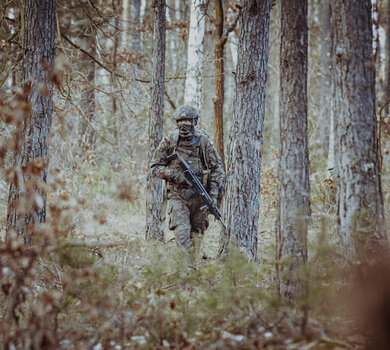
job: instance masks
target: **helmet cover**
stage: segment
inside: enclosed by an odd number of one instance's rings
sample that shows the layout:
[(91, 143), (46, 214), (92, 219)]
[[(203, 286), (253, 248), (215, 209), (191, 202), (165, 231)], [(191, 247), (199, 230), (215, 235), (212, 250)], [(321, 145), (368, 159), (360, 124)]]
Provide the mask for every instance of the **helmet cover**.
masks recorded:
[(189, 105), (183, 105), (179, 107), (178, 107), (174, 113), (172, 117), (176, 122), (183, 119), (198, 119), (199, 117), (199, 115), (195, 108)]

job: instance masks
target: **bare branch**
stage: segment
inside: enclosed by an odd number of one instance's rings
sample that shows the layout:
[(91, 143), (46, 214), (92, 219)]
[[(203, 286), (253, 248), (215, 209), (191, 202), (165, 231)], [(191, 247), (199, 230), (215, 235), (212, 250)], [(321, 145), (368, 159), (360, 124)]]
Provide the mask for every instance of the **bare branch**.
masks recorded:
[(107, 21), (103, 15), (91, 0), (88, 0), (88, 1), (92, 7), (96, 12), (99, 17), (103, 19), (105, 23), (114, 28), (115, 30), (120, 31), (121, 31), (121, 29), (117, 27), (108, 21)]
[[(2, 86), (7, 79), (9, 75), (10, 72), (14, 70), (17, 65), (19, 64), (23, 57), (23, 55), (21, 52), (18, 57), (16, 59), (15, 64), (10, 67), (6, 72), (5, 76), (0, 81), (0, 87)], [(4, 66), (3, 65), (1, 72), (5, 71), (3, 70)]]
[(100, 131), (95, 128), (95, 127), (85, 115), (83, 111), (73, 102), (69, 96), (70, 96), (70, 91), (68, 91), (68, 95), (67, 100), (79, 113), (80, 115), (86, 122), (94, 131), (101, 139), (110, 144), (114, 146), (115, 146), (115, 142), (114, 142), (110, 140), (106, 137), (100, 133)]
[(104, 69), (113, 75), (126, 79), (126, 77), (121, 74), (118, 73), (109, 68), (109, 67), (101, 62), (95, 57), (91, 54), (78, 45), (71, 41), (65, 34), (61, 33), (61, 37), (65, 39), (67, 42), (78, 50), (83, 53), (90, 58), (102, 68)]
[(238, 8), (238, 12), (234, 18), (224, 31), (224, 32), (220, 39), (216, 45), (217, 48), (220, 48), (224, 46), (228, 38), (229, 33), (233, 31), (235, 28), (238, 22), (239, 18), (241, 14), (241, 6), (237, 4), (236, 5), (237, 10)]
[(175, 104), (171, 98), (166, 90), (165, 89), (164, 93), (166, 97), (168, 102), (174, 110), (176, 109), (176, 105)]

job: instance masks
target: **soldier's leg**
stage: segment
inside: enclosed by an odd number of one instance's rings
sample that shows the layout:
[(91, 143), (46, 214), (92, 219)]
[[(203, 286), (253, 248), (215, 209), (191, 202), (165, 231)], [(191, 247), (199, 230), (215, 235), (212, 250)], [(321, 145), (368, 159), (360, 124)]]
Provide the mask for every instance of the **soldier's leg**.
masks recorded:
[(191, 239), (190, 234), (191, 230), (190, 215), (190, 211), (186, 204), (181, 200), (177, 198), (170, 198), (168, 205), (169, 225), (169, 229), (174, 231), (177, 245), (183, 248), (190, 252), (191, 246)]
[(209, 223), (207, 211), (200, 211), (201, 203), (195, 203), (190, 206), (191, 230), (191, 238), (194, 258), (198, 255), (203, 238), (205, 232), (208, 227)]
[(203, 234), (207, 229), (209, 225), (208, 213), (207, 210), (200, 211), (200, 207), (203, 205), (200, 203), (194, 203), (194, 204), (190, 206), (190, 217), (191, 229), (194, 233)]
[(196, 262), (198, 257), (203, 238), (203, 236), (204, 232), (199, 230), (191, 229), (191, 251), (190, 258), (193, 265), (196, 266), (197, 264)]

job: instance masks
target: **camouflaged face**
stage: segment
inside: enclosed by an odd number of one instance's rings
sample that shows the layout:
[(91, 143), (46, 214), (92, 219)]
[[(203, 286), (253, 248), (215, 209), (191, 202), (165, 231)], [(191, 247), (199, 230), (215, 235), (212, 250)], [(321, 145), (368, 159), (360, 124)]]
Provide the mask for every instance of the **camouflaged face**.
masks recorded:
[(195, 119), (199, 117), (199, 115), (195, 108), (189, 105), (183, 105), (179, 107), (178, 107), (174, 113), (172, 117), (175, 121), (177, 121), (181, 119)]

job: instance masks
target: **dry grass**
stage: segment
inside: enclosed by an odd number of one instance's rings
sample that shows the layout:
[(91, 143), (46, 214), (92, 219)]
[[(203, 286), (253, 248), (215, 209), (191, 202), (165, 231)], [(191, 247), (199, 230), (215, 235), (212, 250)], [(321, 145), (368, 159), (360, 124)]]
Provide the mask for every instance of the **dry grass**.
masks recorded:
[[(185, 255), (176, 246), (171, 232), (166, 232), (166, 244), (144, 241), (145, 226), (142, 176), (136, 182), (126, 176), (131, 170), (125, 167), (119, 172), (112, 171), (103, 163), (69, 173), (66, 181), (61, 170), (53, 180), (61, 184), (48, 198), (48, 207), (56, 209), (49, 214), (48, 227), (40, 233), (48, 236), (49, 245), (37, 245), (37, 255), (31, 255), (23, 248), (16, 260), (20, 262), (25, 255), (32, 266), (21, 274), (15, 261), (15, 251), (21, 247), (4, 247), (1, 258), (3, 268), (1, 276), (2, 344), (22, 349), (31, 348), (34, 342), (41, 348), (86, 349), (132, 348), (143, 349), (169, 348), (178, 349), (256, 349), (306, 349), (363, 348), (362, 338), (348, 338), (356, 334), (342, 318), (337, 319), (330, 313), (322, 317), (323, 303), (330, 294), (320, 290), (329, 288), (325, 285), (333, 282), (328, 274), (326, 283), (317, 280), (319, 267), (311, 273), (314, 294), (290, 306), (276, 296), (273, 290), (274, 266), (274, 227), (276, 216), (276, 184), (275, 169), (265, 169), (263, 176), (263, 203), (260, 221), (259, 246), (260, 264), (250, 263), (237, 251), (226, 261), (218, 259), (219, 223), (213, 220), (203, 240), (197, 270), (188, 269)], [(15, 294), (19, 296), (13, 310), (8, 307)], [(302, 311), (302, 305), (310, 305), (309, 316)], [(11, 289), (13, 294), (7, 294), (7, 288)], [(335, 321), (339, 325), (335, 333)]]

